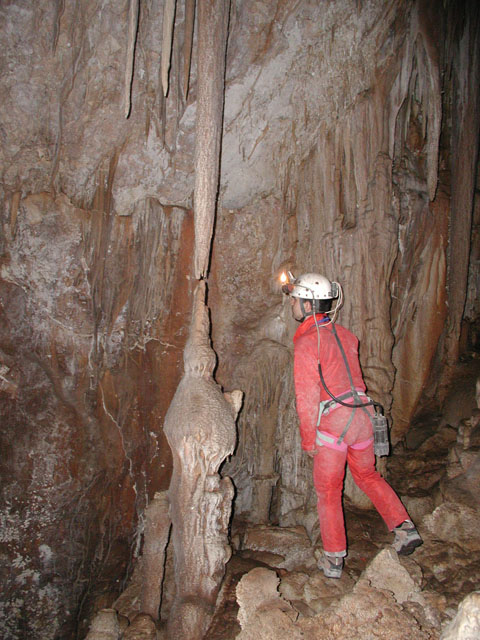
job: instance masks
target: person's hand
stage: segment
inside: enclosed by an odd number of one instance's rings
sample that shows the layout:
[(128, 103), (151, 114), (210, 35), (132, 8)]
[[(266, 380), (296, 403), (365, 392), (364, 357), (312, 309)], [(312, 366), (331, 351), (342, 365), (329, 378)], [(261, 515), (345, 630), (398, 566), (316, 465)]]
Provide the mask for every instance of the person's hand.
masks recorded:
[(306, 451), (307, 455), (312, 458), (317, 454), (317, 450), (309, 450), (311, 451)]

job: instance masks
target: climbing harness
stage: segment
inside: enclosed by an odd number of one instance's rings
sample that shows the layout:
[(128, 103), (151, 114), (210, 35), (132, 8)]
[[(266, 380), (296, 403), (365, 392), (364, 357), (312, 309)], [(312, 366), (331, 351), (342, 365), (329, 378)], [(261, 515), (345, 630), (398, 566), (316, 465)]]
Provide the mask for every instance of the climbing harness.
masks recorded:
[[(362, 391), (356, 389), (354, 385), (352, 375), (344, 349), (332, 322), (332, 331), (340, 350), (346, 369), (350, 384), (350, 390), (337, 397), (332, 394), (326, 384), (323, 374), (320, 361), (320, 340), (319, 327), (314, 313), (314, 317), (318, 335), (318, 342), (317, 357), (319, 374), (322, 385), (332, 400), (320, 402), (317, 424), (316, 442), (319, 446), (325, 443), (331, 448), (344, 450), (348, 447), (343, 441), (352, 423), (357, 409), (362, 409), (369, 417), (372, 423), (373, 430), (374, 452), (376, 456), (384, 456), (389, 454), (388, 424), (382, 405), (372, 400)], [(327, 433), (319, 430), (321, 416), (335, 409), (340, 405), (352, 409), (350, 416), (341, 434), (337, 440)], [(352, 448), (361, 449), (366, 448), (373, 439), (355, 444)], [(366, 406), (373, 406), (375, 412), (373, 416), (366, 410)], [(346, 403), (347, 399), (353, 399), (353, 403)], [(361, 402), (361, 397), (366, 398), (366, 402)]]

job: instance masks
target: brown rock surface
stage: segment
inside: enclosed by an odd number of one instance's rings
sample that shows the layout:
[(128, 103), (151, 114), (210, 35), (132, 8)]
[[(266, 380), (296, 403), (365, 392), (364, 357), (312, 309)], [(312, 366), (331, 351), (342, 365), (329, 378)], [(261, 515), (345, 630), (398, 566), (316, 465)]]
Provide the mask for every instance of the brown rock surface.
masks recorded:
[[(310, 464), (299, 448), (291, 375), (291, 340), (295, 327), (276, 281), (281, 269), (318, 270), (343, 283), (346, 296), (339, 320), (359, 335), (362, 363), (369, 389), (391, 415), (395, 453), (383, 468), (399, 493), (417, 501), (419, 517), (446, 500), (462, 509), (466, 488), (478, 477), (475, 453), (479, 433), (471, 429), (468, 447), (435, 429), (461, 358), (477, 362), (480, 306), (478, 160), (479, 96), (479, 21), (477, 3), (412, 0), (280, 0), (243, 0), (232, 3), (229, 19), (219, 186), (208, 289), (213, 345), (219, 357), (215, 376), (221, 387), (247, 390), (239, 423), (238, 448), (225, 470), (236, 482), (235, 518), (241, 523), (303, 527), (314, 544), (318, 534)], [(189, 42), (184, 3), (176, 3), (166, 98), (161, 76), (164, 2), (139, 1), (138, 30), (128, 26), (135, 0), (29, 2), (9, 0), (0, 4), (0, 199), (0, 532), (1, 555), (0, 636), (14, 640), (29, 636), (42, 640), (85, 636), (97, 610), (110, 608), (128, 583), (142, 553), (144, 511), (156, 492), (168, 489), (173, 457), (162, 428), (179, 380), (192, 302), (194, 157), (198, 87), (197, 30), (190, 65), (183, 58)], [(450, 617), (475, 573), (476, 552), (433, 541), (418, 552), (429, 588)], [(351, 548), (351, 581), (365, 568), (366, 556), (384, 543), (386, 535), (352, 485), (348, 487), (349, 504), (365, 507), (362, 515), (352, 508), (351, 530), (362, 536), (363, 548)], [(132, 71), (130, 116), (125, 119), (125, 89)], [(189, 91), (185, 92), (185, 66), (190, 66)], [(380, 602), (365, 590), (364, 602)], [(392, 618), (403, 617), (394, 606)]]
[(433, 535), (436, 538), (446, 542), (459, 545), (460, 548), (473, 551), (480, 551), (480, 533), (478, 523), (480, 512), (480, 499), (476, 510), (462, 504), (446, 502), (437, 507), (432, 514), (428, 515), (424, 518), (424, 524)]

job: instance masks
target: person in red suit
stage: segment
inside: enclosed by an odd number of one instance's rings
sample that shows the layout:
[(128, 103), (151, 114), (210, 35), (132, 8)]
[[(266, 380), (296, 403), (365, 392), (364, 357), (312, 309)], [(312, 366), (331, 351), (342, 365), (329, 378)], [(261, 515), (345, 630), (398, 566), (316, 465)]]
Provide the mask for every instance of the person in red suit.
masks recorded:
[[(376, 470), (372, 421), (375, 403), (368, 397), (359, 361), (357, 337), (347, 329), (335, 323), (336, 312), (341, 303), (342, 291), (340, 285), (317, 273), (307, 273), (285, 284), (282, 289), (290, 298), (293, 316), (300, 324), (294, 336), (294, 377), (296, 401), (302, 448), (313, 460), (313, 480), (317, 496), (317, 505), (323, 549), (319, 567), (328, 578), (340, 578), (347, 549), (342, 503), (343, 480), (347, 463), (357, 486), (366, 493), (394, 535), (393, 547), (399, 554), (408, 555), (421, 544), (422, 540), (401, 501), (387, 482)], [(332, 313), (332, 303), (334, 299), (339, 300)]]

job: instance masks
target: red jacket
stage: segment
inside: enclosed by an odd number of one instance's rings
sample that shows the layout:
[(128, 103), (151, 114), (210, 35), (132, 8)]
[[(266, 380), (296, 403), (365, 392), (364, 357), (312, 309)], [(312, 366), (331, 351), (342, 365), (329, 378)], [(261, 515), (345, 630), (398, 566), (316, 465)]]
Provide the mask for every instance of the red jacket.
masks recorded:
[[(317, 320), (319, 327), (320, 341), (318, 350), (318, 335), (313, 316), (306, 317), (294, 335), (294, 376), (297, 412), (299, 417), (302, 448), (306, 451), (315, 450), (316, 427), (320, 401), (330, 399), (320, 380), (318, 369), (318, 353), (325, 382), (331, 393), (337, 397), (350, 390), (350, 384), (344, 360), (337, 342), (332, 332), (332, 322), (326, 322), (327, 316), (317, 313)], [(344, 349), (350, 369), (355, 388), (360, 391), (366, 391), (358, 356), (358, 338), (342, 326), (335, 325), (335, 329)]]

